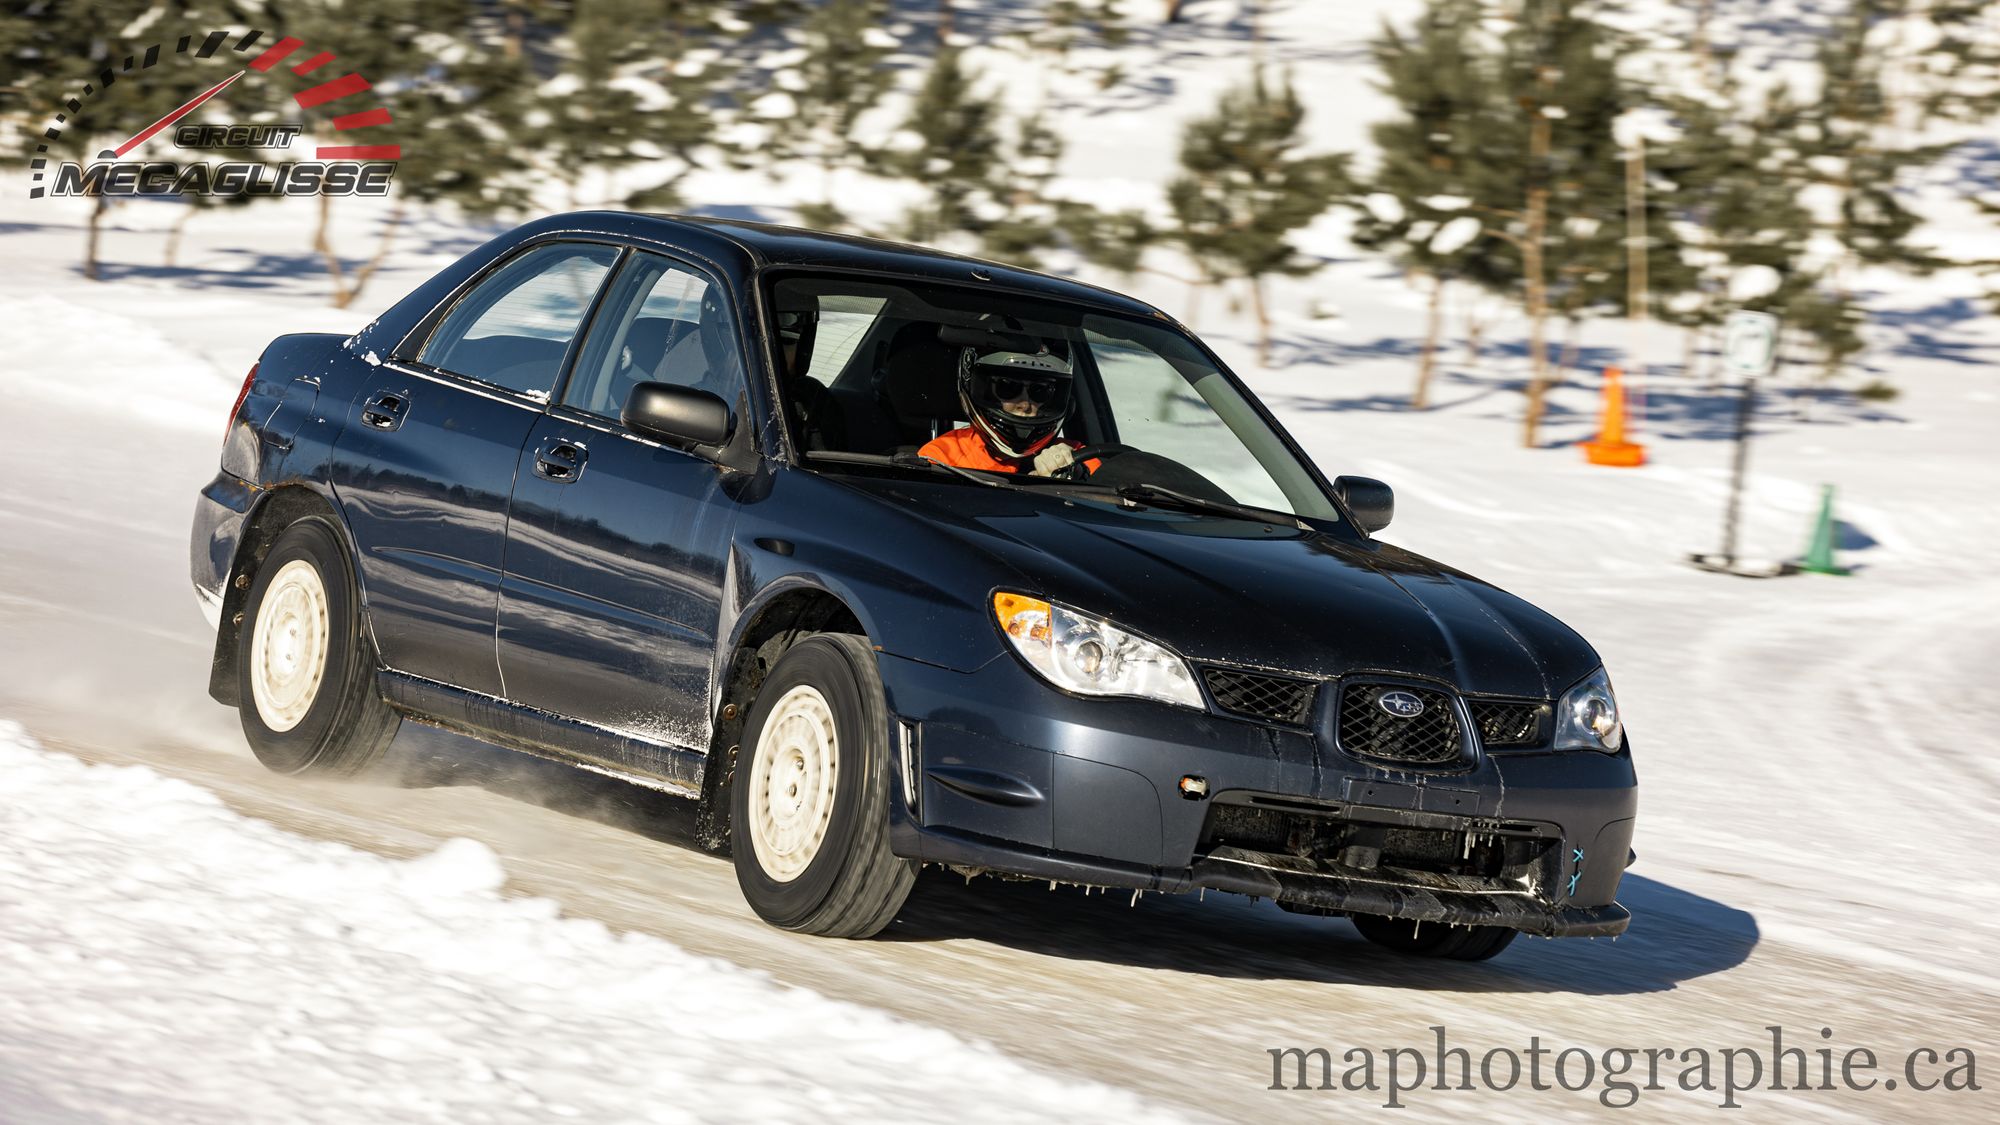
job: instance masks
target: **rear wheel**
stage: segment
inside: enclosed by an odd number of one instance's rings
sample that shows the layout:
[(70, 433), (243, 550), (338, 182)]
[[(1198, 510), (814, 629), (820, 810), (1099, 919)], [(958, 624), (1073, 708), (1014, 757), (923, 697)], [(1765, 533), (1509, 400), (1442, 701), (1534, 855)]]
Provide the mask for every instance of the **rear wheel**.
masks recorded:
[(351, 775), (379, 759), (400, 726), (400, 718), (381, 698), (375, 685), (375, 664), (359, 612), (359, 602), (344, 546), (331, 528), (319, 519), (306, 519), (292, 525), (279, 534), (249, 590), (238, 638), (239, 714), (246, 738), (258, 759), (274, 772)]
[(1515, 938), (1517, 931), (1498, 926), (1461, 926), (1371, 915), (1357, 914), (1350, 917), (1364, 938), (1377, 945), (1411, 955), (1470, 961), (1489, 959), (1504, 950)]
[(745, 724), (744, 752), (731, 793), (732, 855), (744, 897), (760, 917), (779, 927), (825, 936), (860, 938), (874, 935), (891, 922), (915, 883), (916, 864), (894, 856), (889, 847), (890, 762), (887, 711), (874, 654), (859, 636), (825, 633), (796, 644), (782, 656), (760, 690)]

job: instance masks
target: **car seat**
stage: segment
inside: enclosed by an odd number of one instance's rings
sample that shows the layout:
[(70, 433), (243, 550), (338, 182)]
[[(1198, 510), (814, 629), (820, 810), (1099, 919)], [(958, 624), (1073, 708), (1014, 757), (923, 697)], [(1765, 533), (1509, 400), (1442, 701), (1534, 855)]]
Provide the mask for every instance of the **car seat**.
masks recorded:
[(659, 317), (642, 317), (634, 320), (627, 329), (624, 344), (611, 373), (592, 394), (592, 400), (583, 406), (595, 412), (615, 417), (620, 414), (634, 386), (651, 378), (670, 347), (683, 333), (689, 333), (693, 326), (685, 322)]
[(954, 428), (964, 418), (957, 387), (959, 349), (938, 340), (936, 323), (914, 321), (899, 328), (891, 338), (877, 381), (877, 397), (899, 430), (894, 448), (879, 452), (913, 452), (928, 441)]

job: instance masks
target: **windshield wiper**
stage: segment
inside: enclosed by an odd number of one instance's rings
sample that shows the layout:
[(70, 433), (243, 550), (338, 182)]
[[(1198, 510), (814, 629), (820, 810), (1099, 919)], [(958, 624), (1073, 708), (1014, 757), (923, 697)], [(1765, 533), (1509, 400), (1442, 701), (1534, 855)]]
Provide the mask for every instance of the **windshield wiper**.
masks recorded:
[(805, 455), (808, 459), (833, 463), (870, 465), (918, 469), (952, 474), (984, 486), (1002, 488), (1018, 488), (996, 475), (971, 470), (922, 457), (912, 453), (902, 453), (890, 455), (835, 451), (808, 451)]
[(1311, 527), (1295, 516), (1277, 511), (1200, 497), (1150, 483), (1136, 482), (1116, 486), (1114, 492), (1123, 501), (1157, 507), (1171, 507), (1263, 523), (1289, 524), (1301, 530), (1310, 531)]

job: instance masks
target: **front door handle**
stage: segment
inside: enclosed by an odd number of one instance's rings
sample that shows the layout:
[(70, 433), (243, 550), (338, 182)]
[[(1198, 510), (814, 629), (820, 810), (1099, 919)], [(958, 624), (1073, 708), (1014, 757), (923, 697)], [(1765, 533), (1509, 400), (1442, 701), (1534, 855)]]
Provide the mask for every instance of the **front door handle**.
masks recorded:
[(535, 472), (543, 478), (559, 483), (571, 483), (580, 476), (587, 461), (587, 451), (581, 443), (563, 439), (551, 439), (542, 443), (535, 456)]
[(363, 424), (385, 431), (394, 431), (400, 427), (408, 411), (409, 395), (405, 392), (378, 392), (371, 395), (364, 401), (361, 417)]

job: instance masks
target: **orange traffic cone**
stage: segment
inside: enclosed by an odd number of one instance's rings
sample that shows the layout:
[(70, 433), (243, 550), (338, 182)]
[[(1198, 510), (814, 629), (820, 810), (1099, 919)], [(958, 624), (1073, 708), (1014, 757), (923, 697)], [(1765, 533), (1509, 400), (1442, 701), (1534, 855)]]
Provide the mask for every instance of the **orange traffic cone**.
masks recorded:
[(1625, 440), (1626, 404), (1621, 370), (1614, 366), (1605, 368), (1602, 409), (1599, 435), (1596, 439), (1582, 444), (1588, 463), (1608, 466), (1631, 467), (1643, 465), (1646, 461), (1645, 446)]

